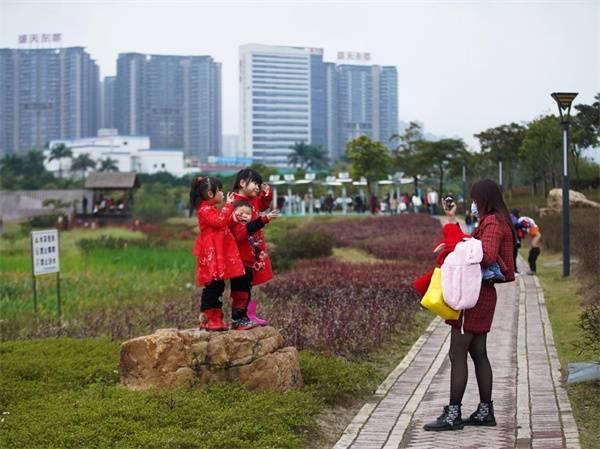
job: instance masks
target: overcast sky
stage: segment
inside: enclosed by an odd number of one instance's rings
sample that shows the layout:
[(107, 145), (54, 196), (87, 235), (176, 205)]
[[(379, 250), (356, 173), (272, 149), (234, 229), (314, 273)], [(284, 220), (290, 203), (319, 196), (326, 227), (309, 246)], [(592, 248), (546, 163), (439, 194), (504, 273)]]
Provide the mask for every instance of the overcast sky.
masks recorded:
[(423, 122), (427, 131), (439, 135), (463, 137), (469, 144), (474, 145), (473, 133), (511, 121), (528, 121), (541, 114), (555, 113), (556, 107), (549, 94), (554, 91), (578, 91), (580, 102), (591, 102), (595, 93), (600, 91), (600, 1), (386, 1), (382, 0), (346, 1), (320, 0), (222, 1), (135, 1), (131, 0), (61, 1), (0, 0), (0, 47), (16, 48), (19, 34), (42, 33), (63, 33), (63, 46), (85, 46), (100, 66), (102, 76), (115, 75), (117, 54), (121, 52), (210, 55), (222, 64), (223, 86), (223, 133), (234, 134), (238, 129), (238, 45), (249, 42), (324, 48), (325, 60), (334, 61), (338, 51), (371, 52), (373, 64), (397, 65), (399, 76), (399, 116), (402, 121), (418, 120)]

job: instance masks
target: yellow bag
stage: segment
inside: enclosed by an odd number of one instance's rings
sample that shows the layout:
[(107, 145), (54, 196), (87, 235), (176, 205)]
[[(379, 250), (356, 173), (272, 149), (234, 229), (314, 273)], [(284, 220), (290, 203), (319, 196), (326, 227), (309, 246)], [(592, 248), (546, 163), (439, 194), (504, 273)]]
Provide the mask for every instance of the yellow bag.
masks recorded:
[(460, 317), (460, 312), (451, 308), (443, 301), (442, 289), (441, 268), (435, 267), (434, 271), (427, 291), (421, 301), (421, 305), (444, 319), (455, 320)]

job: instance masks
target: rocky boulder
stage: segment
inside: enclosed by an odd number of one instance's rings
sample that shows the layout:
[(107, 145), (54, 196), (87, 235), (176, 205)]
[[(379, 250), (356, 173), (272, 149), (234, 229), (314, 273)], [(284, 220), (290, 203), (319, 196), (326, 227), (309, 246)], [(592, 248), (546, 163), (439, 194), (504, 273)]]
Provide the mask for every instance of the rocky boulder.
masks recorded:
[(122, 343), (119, 370), (121, 384), (130, 389), (139, 390), (174, 386), (183, 384), (202, 385), (209, 383), (229, 381), (238, 381), (250, 390), (274, 389), (284, 391), (293, 388), (302, 387), (303, 383), (301, 375), (297, 350), (293, 347), (285, 347), (282, 335), (272, 327), (263, 327), (245, 331), (210, 332), (196, 329), (161, 329), (150, 335), (135, 338)]
[[(600, 208), (600, 203), (595, 202), (587, 199), (584, 194), (573, 190), (569, 190), (569, 201), (571, 207), (587, 207)], [(558, 211), (562, 210), (562, 189), (558, 188), (550, 190), (547, 200), (548, 206), (551, 209)]]

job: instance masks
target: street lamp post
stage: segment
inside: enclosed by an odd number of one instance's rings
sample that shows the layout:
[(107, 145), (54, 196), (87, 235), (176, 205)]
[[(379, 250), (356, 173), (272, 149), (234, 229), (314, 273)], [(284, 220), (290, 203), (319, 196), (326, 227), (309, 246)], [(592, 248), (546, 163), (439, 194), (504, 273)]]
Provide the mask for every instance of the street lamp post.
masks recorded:
[(572, 103), (578, 93), (571, 92), (567, 93), (563, 92), (556, 92), (551, 94), (552, 98), (557, 102), (561, 121), (561, 128), (563, 152), (563, 182), (562, 187), (563, 205), (562, 209), (563, 221), (562, 231), (563, 235), (563, 276), (570, 276), (570, 203), (569, 184), (568, 161), (568, 137), (570, 122), (570, 112)]
[(503, 162), (502, 157), (499, 157), (498, 160), (498, 171), (499, 169), (498, 176), (499, 181), (498, 183), (501, 190), (503, 190)]
[(462, 187), (463, 205), (465, 209), (465, 213), (466, 213), (467, 207), (466, 186), (466, 163), (464, 159), (462, 161)]

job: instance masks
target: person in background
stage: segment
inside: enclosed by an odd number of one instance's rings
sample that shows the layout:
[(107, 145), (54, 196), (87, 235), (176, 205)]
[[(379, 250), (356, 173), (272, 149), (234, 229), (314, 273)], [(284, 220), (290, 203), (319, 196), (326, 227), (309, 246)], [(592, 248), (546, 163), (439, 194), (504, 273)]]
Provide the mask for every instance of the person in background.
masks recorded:
[(439, 197), (438, 192), (434, 189), (430, 187), (427, 190), (426, 198), (428, 209), (430, 215), (436, 215), (437, 213), (437, 205), (439, 201)]
[(364, 206), (364, 202), (362, 196), (358, 195), (357, 194), (354, 200), (354, 211), (358, 213), (364, 213), (365, 211)]
[(420, 209), (422, 205), (422, 201), (420, 196), (419, 196), (417, 192), (414, 192), (411, 198), (411, 205), (412, 203), (414, 213), (420, 213)]
[(468, 234), (472, 234), (475, 228), (474, 223), (474, 217), (471, 211), (472, 210), (467, 210), (465, 214), (465, 222), (467, 229)]
[(83, 215), (87, 215), (88, 201), (87, 197), (85, 196), (83, 196), (82, 203), (82, 209)]
[(513, 209), (511, 212), (511, 217), (513, 225), (516, 230), (516, 241), (514, 251), (514, 257), (515, 273), (518, 274), (517, 263), (518, 252), (521, 247), (521, 240), (523, 236), (522, 230), (521, 232), (518, 227), (518, 223), (520, 212), (518, 209)]
[(390, 201), (390, 211), (392, 215), (394, 215), (398, 213), (398, 209), (399, 203), (398, 197), (396, 193), (394, 193)]
[(517, 230), (522, 232), (523, 238), (528, 235), (531, 237), (531, 247), (529, 251), (528, 260), (530, 271), (526, 274), (531, 275), (535, 275), (537, 266), (536, 263), (541, 251), (540, 247), (541, 235), (540, 229), (533, 219), (529, 217), (524, 216), (519, 218), (518, 217)]
[(377, 214), (379, 211), (380, 210), (379, 203), (378, 199), (375, 193), (372, 193), (371, 196), (370, 201), (370, 205), (371, 213), (373, 214)]

